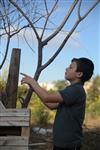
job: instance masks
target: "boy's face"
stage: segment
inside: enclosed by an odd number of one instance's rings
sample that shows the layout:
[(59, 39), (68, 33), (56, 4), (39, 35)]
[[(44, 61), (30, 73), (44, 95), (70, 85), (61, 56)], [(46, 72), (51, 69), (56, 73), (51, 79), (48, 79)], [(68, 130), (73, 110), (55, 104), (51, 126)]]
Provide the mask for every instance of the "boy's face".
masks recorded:
[(71, 81), (72, 82), (77, 80), (78, 78), (79, 80), (80, 75), (79, 77), (79, 72), (76, 72), (77, 68), (77, 63), (76, 62), (72, 62), (69, 66), (70, 67), (66, 68), (65, 75), (65, 79)]

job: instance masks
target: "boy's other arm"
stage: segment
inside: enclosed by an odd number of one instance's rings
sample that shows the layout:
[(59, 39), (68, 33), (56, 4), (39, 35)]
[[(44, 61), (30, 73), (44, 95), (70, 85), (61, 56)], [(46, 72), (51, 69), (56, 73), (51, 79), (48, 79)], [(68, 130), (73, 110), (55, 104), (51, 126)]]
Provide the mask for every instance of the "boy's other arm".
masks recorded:
[(50, 93), (46, 90), (41, 87), (40, 86), (34, 79), (29, 76), (27, 76), (27, 75), (22, 73), (23, 76), (24, 74), (24, 78), (22, 78), (21, 83), (22, 84), (26, 83), (27, 84), (30, 86), (31, 86), (31, 87), (40, 98), (43, 102), (44, 103), (59, 103), (63, 102), (63, 99), (59, 92), (56, 92)]
[(49, 109), (54, 110), (52, 109), (57, 109), (59, 105), (59, 103), (45, 103), (43, 104), (49, 108)]

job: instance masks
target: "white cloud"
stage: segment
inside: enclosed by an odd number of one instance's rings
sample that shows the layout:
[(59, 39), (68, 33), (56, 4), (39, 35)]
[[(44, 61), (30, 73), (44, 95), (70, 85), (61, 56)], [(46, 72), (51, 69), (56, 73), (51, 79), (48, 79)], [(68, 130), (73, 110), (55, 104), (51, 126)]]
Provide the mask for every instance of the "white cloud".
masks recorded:
[[(36, 51), (37, 49), (37, 40), (35, 35), (32, 29), (28, 28), (26, 29), (28, 30), (23, 30), (13, 37), (11, 41), (11, 45), (13, 45), (14, 42), (14, 46), (11, 47), (17, 46), (17, 44), (19, 48), (20, 46), (20, 48), (25, 46), (28, 45), (30, 45), (29, 50), (31, 46), (32, 50), (33, 48), (33, 51)], [(61, 32), (51, 40), (48, 43), (44, 48), (44, 52), (48, 50), (51, 54), (52, 55), (59, 47), (63, 41), (65, 37), (68, 33), (69, 32)], [(64, 48), (70, 48), (79, 49), (81, 46), (79, 41), (80, 33), (78, 32), (73, 32), (73, 33), (65, 45)], [(45, 33), (45, 37), (47, 37), (55, 31), (46, 31)], [(39, 29), (37, 30), (39, 35), (41, 35), (42, 30)], [(6, 40), (6, 36), (5, 35), (4, 40)], [(11, 31), (13, 31), (13, 28), (11, 28)], [(26, 43), (27, 41), (27, 44)], [(16, 45), (15, 44), (16, 42)]]

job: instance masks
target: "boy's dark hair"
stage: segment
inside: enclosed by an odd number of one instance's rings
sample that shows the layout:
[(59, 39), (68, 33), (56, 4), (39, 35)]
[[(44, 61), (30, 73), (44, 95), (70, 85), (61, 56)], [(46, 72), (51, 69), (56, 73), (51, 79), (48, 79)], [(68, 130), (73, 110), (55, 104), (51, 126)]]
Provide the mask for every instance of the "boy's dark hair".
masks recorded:
[(84, 84), (85, 81), (87, 81), (92, 77), (94, 69), (94, 65), (92, 61), (90, 59), (86, 58), (82, 57), (84, 58), (74, 58), (73, 57), (72, 62), (76, 62), (77, 64), (77, 70), (75, 71), (79, 72), (83, 72), (83, 77), (82, 75), (81, 80)]

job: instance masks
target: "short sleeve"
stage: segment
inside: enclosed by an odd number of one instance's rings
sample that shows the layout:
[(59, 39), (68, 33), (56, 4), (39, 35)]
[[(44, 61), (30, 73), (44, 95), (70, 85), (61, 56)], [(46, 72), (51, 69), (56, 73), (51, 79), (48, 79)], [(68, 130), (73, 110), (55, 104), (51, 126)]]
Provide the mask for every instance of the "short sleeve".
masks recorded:
[(77, 86), (73, 85), (75, 86), (69, 86), (64, 89), (59, 91), (59, 92), (61, 95), (65, 104), (68, 105), (73, 105), (73, 104), (78, 102), (79, 101), (83, 99), (84, 95), (82, 91), (83, 91), (83, 87), (81, 86)]

